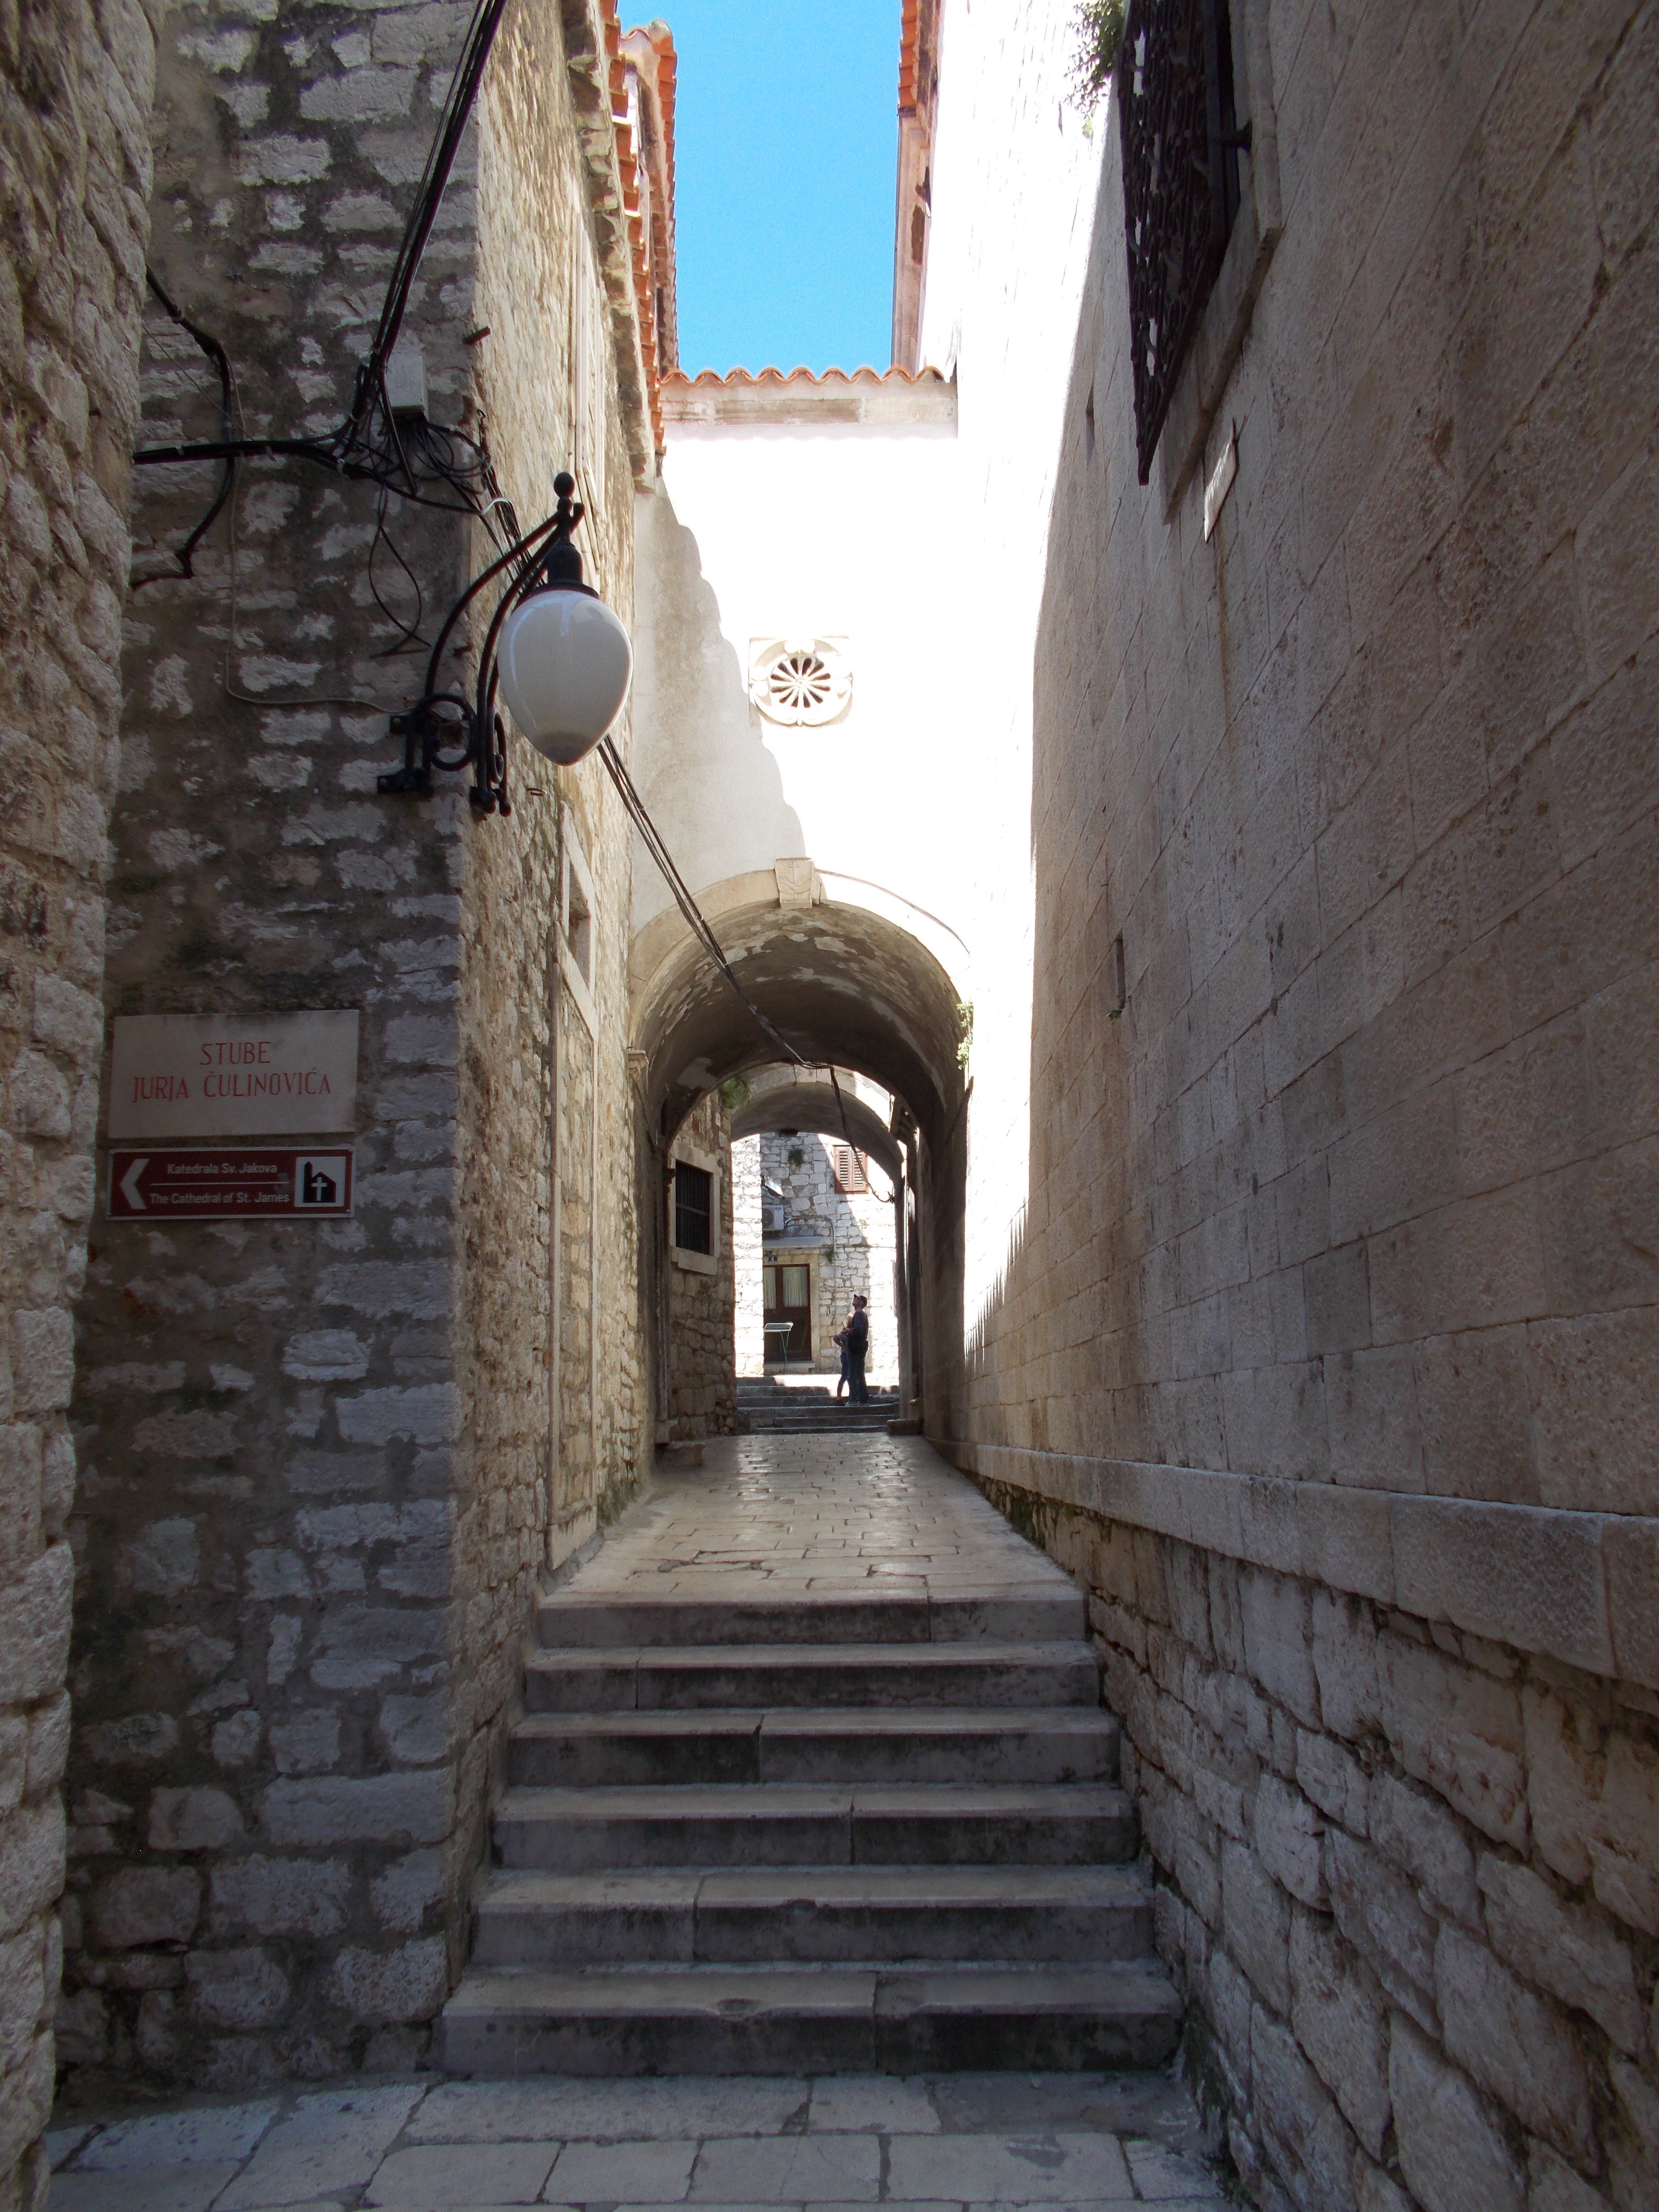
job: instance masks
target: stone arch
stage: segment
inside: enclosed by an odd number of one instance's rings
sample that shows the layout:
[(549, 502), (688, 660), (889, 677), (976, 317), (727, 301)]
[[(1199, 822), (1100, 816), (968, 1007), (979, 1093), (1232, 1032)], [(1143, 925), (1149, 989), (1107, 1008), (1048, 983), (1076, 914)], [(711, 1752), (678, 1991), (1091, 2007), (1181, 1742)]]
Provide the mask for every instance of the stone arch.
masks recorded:
[[(698, 891), (697, 899), (744, 991), (784, 1038), (811, 1064), (854, 1067), (904, 1101), (922, 1133), (937, 1143), (960, 1103), (963, 1082), (957, 1059), (963, 986), (920, 935), (894, 918), (892, 894), (863, 899), (848, 878), (831, 878), (837, 896), (807, 860), (732, 878)], [(778, 1060), (778, 1047), (753, 1020), (675, 908), (655, 916), (634, 940), (631, 1042), (649, 1122), (668, 1136), (707, 1091), (732, 1076)]]
[[(966, 1087), (959, 1054), (967, 988), (966, 951), (948, 929), (881, 887), (821, 872), (800, 858), (700, 888), (696, 896), (744, 991), (777, 1032), (814, 1068), (852, 1069), (884, 1087), (897, 1103), (889, 1131), (871, 1113), (870, 1151), (900, 1181), (901, 1246), (904, 1264), (904, 1402), (949, 1431), (950, 1399), (960, 1368)], [(729, 1078), (779, 1062), (779, 1048), (741, 1001), (676, 908), (667, 908), (635, 934), (630, 965), (630, 1056), (650, 1141), (660, 1159), (697, 1103)], [(795, 1087), (823, 1090), (813, 1122), (795, 1118), (787, 1126), (841, 1134), (840, 1112), (827, 1079)], [(649, 1304), (656, 1316), (659, 1380), (666, 1376), (665, 1306), (661, 1288)]]
[(902, 1147), (875, 1110), (843, 1081), (838, 1094), (825, 1069), (799, 1070), (785, 1066), (778, 1070), (780, 1079), (756, 1091), (731, 1115), (731, 1133), (733, 1139), (761, 1133), (813, 1133), (847, 1142), (875, 1160), (891, 1181), (902, 1177), (904, 1164)]

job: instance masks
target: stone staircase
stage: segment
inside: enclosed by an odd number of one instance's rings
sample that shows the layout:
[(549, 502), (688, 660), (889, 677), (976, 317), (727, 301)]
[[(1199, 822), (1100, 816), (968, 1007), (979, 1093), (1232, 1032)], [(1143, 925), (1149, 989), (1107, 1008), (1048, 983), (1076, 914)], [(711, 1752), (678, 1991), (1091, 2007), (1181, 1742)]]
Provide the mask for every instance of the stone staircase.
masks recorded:
[(1135, 1816), (1117, 1784), (1118, 1727), (1103, 1711), (1080, 1597), (1054, 1571), (1040, 1594), (709, 1599), (582, 1594), (582, 1578), (542, 1602), (489, 1869), (477, 1897), (472, 1962), (442, 2019), (441, 2062), (456, 2075), (635, 2074), (1114, 2069), (1158, 2064), (1175, 2048), (1178, 2000), (1152, 1954), (1150, 1886), (1136, 1863)]
[(737, 1387), (738, 1423), (739, 1433), (806, 1434), (882, 1431), (900, 1412), (897, 1389), (871, 1388), (869, 1404), (860, 1407), (834, 1396), (834, 1385), (767, 1378), (739, 1378)]

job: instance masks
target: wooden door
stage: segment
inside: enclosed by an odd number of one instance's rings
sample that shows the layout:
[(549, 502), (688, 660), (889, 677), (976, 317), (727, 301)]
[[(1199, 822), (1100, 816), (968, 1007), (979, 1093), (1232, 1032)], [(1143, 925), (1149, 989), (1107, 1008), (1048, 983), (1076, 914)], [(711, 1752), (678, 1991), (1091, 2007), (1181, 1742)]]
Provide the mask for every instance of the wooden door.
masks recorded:
[[(767, 1263), (764, 1267), (766, 1342), (765, 1358), (770, 1364), (812, 1358), (810, 1267), (804, 1263)], [(787, 1335), (782, 1326), (789, 1324)]]

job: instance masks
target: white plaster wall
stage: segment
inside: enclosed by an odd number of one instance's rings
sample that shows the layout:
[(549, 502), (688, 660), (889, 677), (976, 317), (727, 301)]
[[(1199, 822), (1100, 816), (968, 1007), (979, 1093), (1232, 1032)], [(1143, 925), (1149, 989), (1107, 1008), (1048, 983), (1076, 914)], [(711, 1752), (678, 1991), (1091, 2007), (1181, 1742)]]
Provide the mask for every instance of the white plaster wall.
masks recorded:
[[(1066, 98), (1074, 33), (1071, 0), (969, 7), (947, 9), (922, 360), (958, 379), (958, 428), (671, 425), (661, 489), (641, 499), (636, 611), (635, 774), (686, 877), (700, 888), (789, 855), (809, 855), (822, 872), (881, 885), (945, 926), (927, 940), (974, 1006), (965, 1317), (970, 1335), (1022, 1223), (1027, 1182), (1032, 935), (1030, 797), (1033, 651), (1067, 373), (1085, 268), (1102, 138)], [(845, 716), (824, 728), (785, 729), (763, 720), (745, 696), (753, 638), (845, 635), (854, 686)], [(635, 872), (635, 928), (667, 903), (662, 880), (641, 853)], [(1017, 149), (1017, 160), (985, 161), (985, 143)]]
[(970, 680), (963, 720), (967, 756), (987, 769), (977, 798), (985, 819), (988, 863), (963, 886), (973, 918), (975, 952), (963, 1316), (970, 1340), (1022, 1227), (1029, 1175), (1033, 924), (1030, 817), (1033, 659), (1073, 345), (1085, 282), (1106, 109), (1091, 124), (1070, 100), (1069, 74), (1078, 37), (1073, 0), (945, 0), (941, 35), (940, 91), (933, 164), (933, 208), (920, 360), (957, 377), (959, 410), (952, 482), (961, 586), (950, 607), (954, 652)]

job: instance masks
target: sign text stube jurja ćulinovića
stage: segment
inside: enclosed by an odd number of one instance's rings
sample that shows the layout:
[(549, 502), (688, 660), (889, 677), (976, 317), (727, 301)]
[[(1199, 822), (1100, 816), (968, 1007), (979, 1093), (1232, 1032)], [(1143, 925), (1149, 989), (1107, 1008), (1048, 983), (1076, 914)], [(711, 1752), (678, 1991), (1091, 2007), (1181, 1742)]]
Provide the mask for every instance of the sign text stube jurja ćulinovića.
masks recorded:
[(355, 1127), (359, 1017), (356, 1011), (313, 1011), (279, 1015), (168, 1015), (115, 1018), (109, 1092), (108, 1134), (112, 1139), (156, 1140), (197, 1136), (255, 1136), (343, 1132)]

